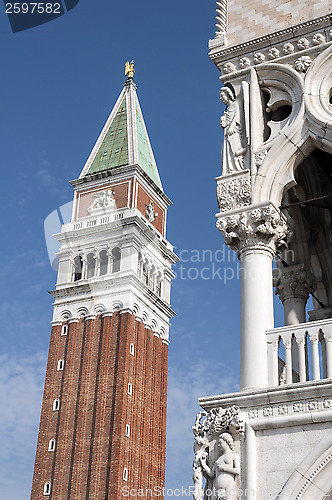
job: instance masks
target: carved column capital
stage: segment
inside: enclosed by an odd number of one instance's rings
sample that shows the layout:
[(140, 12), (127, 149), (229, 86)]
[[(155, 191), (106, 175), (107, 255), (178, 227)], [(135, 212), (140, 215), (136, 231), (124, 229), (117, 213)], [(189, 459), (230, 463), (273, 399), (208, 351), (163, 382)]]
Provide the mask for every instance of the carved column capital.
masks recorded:
[(252, 249), (264, 249), (274, 256), (277, 249), (282, 249), (287, 247), (287, 238), (289, 234), (288, 226), (285, 218), (280, 212), (272, 203), (263, 205), (251, 206), (241, 212), (237, 211), (227, 215), (219, 214), (217, 216), (218, 220), (216, 225), (225, 238), (225, 243), (230, 246), (233, 250), (237, 251), (239, 256), (244, 251)]
[(309, 293), (315, 291), (315, 281), (312, 273), (306, 271), (303, 264), (302, 264), (282, 268), (274, 269), (273, 274), (273, 283), (276, 288), (275, 292), (280, 298), (282, 302), (295, 298), (307, 301), (309, 297)]

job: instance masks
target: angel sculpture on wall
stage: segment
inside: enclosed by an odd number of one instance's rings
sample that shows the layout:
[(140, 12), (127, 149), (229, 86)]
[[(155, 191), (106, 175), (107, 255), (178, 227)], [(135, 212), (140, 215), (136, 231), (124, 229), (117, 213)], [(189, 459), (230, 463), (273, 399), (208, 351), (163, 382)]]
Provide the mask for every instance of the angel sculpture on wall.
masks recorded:
[(220, 120), (220, 124), (224, 131), (224, 140), (222, 150), (222, 173), (225, 174), (234, 172), (244, 170), (243, 156), (246, 150), (242, 145), (242, 133), (240, 113), (239, 105), (236, 99), (234, 88), (226, 85), (220, 89), (220, 100), (227, 106), (224, 114)]

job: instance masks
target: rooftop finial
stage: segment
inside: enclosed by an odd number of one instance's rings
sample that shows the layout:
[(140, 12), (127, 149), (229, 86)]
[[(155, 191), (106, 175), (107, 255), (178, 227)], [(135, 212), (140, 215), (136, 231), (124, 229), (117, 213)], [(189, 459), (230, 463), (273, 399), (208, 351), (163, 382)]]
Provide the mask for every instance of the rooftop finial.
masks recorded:
[(131, 62), (127, 61), (125, 65), (125, 76), (129, 78), (133, 78), (135, 72), (134, 65), (134, 61), (132, 60)]

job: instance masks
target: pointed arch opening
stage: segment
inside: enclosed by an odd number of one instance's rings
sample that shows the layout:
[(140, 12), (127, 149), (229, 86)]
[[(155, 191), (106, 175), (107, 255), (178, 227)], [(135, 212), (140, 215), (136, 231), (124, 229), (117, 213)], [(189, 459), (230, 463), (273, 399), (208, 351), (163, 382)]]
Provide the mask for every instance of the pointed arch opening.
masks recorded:
[(286, 215), (293, 234), (288, 250), (279, 258), (279, 265), (283, 268), (291, 266), (302, 266), (303, 277), (304, 281), (303, 288), (307, 285), (307, 290), (297, 290), (298, 295), (311, 294), (313, 298), (313, 309), (300, 314), (299, 322), (306, 322), (308, 313), (311, 321), (332, 318), (332, 155), (316, 147), (311, 152), (296, 168), (294, 176), (297, 183), (285, 192), (281, 204), (281, 211)]

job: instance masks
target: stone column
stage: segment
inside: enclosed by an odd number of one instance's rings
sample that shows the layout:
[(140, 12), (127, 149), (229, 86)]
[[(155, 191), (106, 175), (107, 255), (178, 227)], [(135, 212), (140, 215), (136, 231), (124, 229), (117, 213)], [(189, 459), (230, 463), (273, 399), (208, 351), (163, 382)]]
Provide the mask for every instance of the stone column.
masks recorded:
[(305, 308), (309, 297), (309, 293), (315, 289), (314, 284), (314, 280), (312, 274), (306, 271), (303, 264), (288, 266), (287, 267), (275, 269), (273, 273), (274, 283), (276, 289), (275, 293), (279, 296), (283, 304), (284, 310), (284, 317), (285, 325), (294, 325), (306, 322), (306, 317)]
[(272, 262), (277, 248), (285, 246), (285, 238), (287, 234), (287, 223), (274, 204), (268, 203), (249, 207), (231, 215), (218, 214), (217, 228), (223, 233), (226, 242), (232, 249), (237, 251), (241, 264), (241, 389), (254, 388), (267, 388), (268, 382), (267, 347), (266, 330), (274, 328), (272, 269)]

